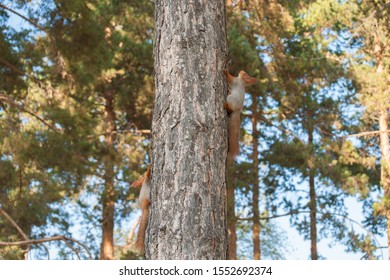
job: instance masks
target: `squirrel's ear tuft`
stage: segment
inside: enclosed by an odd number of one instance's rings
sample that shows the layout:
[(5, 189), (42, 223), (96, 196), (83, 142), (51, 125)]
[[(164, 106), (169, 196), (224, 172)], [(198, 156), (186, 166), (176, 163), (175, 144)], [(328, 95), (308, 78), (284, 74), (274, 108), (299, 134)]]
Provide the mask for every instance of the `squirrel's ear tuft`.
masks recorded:
[(242, 81), (243, 81), (245, 86), (247, 86), (257, 83), (257, 79), (248, 75), (245, 71), (241, 70), (239, 76)]

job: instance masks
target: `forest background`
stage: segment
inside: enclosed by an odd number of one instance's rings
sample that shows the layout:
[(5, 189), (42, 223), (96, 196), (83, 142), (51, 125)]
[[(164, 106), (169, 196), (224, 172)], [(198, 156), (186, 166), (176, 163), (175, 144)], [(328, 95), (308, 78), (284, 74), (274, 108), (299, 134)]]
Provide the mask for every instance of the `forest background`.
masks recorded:
[[(259, 79), (259, 83), (247, 89), (245, 108), (242, 115), (241, 154), (229, 172), (228, 199), (228, 221), (231, 258), (246, 259), (324, 258), (385, 259), (389, 257), (390, 211), (389, 131), (390, 85), (390, 3), (383, 0), (351, 1), (323, 0), (315, 1), (241, 0), (227, 2), (227, 31), (231, 72), (235, 74), (242, 69)], [(150, 161), (150, 134), (154, 92), (153, 53), (154, 25), (154, 1), (78, 0), (24, 0), (0, 1), (0, 259), (138, 259), (143, 257), (133, 249), (138, 213), (135, 200), (138, 194), (130, 185), (146, 168)], [(346, 250), (347, 255), (336, 255), (327, 252)], [(332, 245), (328, 251), (321, 244)]]

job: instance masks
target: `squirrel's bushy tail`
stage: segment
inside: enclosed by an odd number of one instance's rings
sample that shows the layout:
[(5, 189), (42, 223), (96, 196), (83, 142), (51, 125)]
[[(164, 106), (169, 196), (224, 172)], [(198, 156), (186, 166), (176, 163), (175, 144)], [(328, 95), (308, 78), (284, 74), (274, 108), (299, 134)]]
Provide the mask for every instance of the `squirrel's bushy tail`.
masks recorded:
[(140, 224), (136, 241), (136, 250), (141, 253), (145, 252), (144, 251), (144, 245), (146, 230), (148, 225), (149, 207), (149, 199), (144, 199), (141, 206), (142, 210), (141, 220)]
[(228, 142), (228, 159), (234, 159), (239, 153), (239, 148), (240, 128), (240, 111), (234, 111), (229, 115), (228, 124), (228, 135), (229, 133)]

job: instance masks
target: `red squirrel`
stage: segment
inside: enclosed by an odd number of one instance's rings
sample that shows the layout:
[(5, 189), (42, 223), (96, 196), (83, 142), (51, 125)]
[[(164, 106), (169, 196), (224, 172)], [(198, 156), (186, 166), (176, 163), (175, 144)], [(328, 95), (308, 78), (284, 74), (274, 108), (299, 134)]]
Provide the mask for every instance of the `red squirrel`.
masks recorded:
[(229, 70), (224, 70), (230, 90), (230, 93), (227, 97), (227, 102), (225, 102), (224, 107), (229, 114), (228, 127), (228, 159), (234, 159), (238, 155), (239, 151), (240, 124), (240, 113), (243, 107), (244, 103), (245, 91), (245, 87), (256, 83), (257, 82), (256, 78), (250, 77), (244, 70), (240, 71), (238, 77), (233, 76), (227, 71)]
[(150, 186), (151, 170), (151, 166), (149, 165), (145, 174), (139, 177), (130, 187), (141, 188), (138, 200), (139, 205), (142, 211), (140, 224), (135, 245), (137, 250), (142, 253), (144, 251), (144, 247), (145, 235), (148, 223), (149, 210), (150, 198)]

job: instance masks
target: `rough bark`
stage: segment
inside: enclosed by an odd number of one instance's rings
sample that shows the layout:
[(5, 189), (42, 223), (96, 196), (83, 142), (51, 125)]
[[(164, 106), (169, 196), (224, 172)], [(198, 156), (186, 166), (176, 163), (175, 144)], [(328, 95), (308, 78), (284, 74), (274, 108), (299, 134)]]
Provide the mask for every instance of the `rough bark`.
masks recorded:
[(258, 135), (257, 124), (256, 111), (253, 112), (254, 115), (251, 120), (252, 122), (252, 146), (253, 150), (252, 154), (253, 166), (253, 195), (252, 200), (253, 222), (253, 232), (252, 236), (253, 244), (253, 260), (261, 260), (260, 230), (261, 231), (259, 208), (259, 179), (258, 175), (259, 171), (259, 163), (258, 140)]
[(105, 113), (104, 118), (106, 126), (105, 131), (105, 136), (106, 154), (104, 158), (104, 173), (103, 177), (104, 181), (104, 190), (102, 196), (102, 202), (103, 206), (102, 213), (102, 242), (101, 246), (100, 259), (109, 260), (113, 259), (114, 255), (114, 241), (113, 237), (114, 233), (114, 223), (115, 201), (115, 188), (114, 181), (115, 177), (114, 164), (115, 147), (114, 146), (115, 142), (116, 124), (115, 122), (116, 118), (113, 103), (114, 98), (112, 92), (106, 92), (105, 97)]
[(226, 259), (227, 245), (226, 206), (226, 188), (227, 120), (223, 105), (227, 92), (227, 86), (223, 71), (226, 64), (227, 55), (225, 0), (205, 1), (188, 1), (156, 0), (155, 5), (155, 44), (154, 48), (156, 92), (152, 128), (152, 163), (151, 200), (148, 232), (146, 242), (146, 259)]

